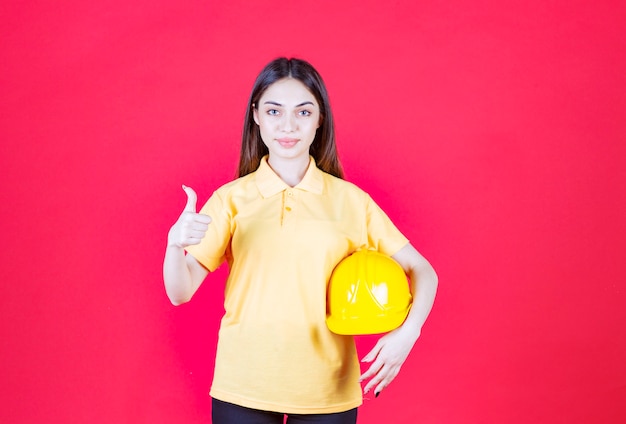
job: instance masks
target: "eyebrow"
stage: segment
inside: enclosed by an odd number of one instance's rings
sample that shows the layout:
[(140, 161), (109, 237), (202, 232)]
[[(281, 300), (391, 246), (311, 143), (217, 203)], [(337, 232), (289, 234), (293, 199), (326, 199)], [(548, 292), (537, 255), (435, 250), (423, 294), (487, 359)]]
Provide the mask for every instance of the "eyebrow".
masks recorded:
[[(314, 103), (310, 101), (306, 101), (295, 106), (297, 107), (301, 107), (307, 105), (314, 105)], [(277, 102), (273, 101), (267, 101), (263, 103), (277, 106), (282, 107), (283, 105)]]

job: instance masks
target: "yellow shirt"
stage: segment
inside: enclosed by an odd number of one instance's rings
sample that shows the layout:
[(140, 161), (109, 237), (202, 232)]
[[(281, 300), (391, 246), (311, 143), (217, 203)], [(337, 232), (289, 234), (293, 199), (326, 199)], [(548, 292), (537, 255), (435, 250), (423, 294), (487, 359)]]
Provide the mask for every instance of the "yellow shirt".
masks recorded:
[(225, 313), (221, 322), (214, 377), (210, 395), (217, 399), (251, 408), (297, 414), (343, 412), (362, 404), (361, 386), (358, 382), (360, 370), (353, 337), (333, 334), (326, 326), (326, 287), (332, 270), (339, 261), (359, 248), (372, 247), (391, 256), (408, 242), (368, 194), (352, 184), (319, 170), (312, 159), (303, 180), (292, 189), (269, 168), (266, 156), (256, 171), (223, 186), (215, 192), (200, 211), (213, 219), (201, 244), (186, 249), (211, 272), (226, 260), (230, 269), (225, 291)]

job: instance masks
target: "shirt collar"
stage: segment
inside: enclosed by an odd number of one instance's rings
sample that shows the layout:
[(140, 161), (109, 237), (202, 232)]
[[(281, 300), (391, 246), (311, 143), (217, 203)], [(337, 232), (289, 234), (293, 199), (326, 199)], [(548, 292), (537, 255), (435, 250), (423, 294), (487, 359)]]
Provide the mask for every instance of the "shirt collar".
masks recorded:
[[(272, 196), (289, 188), (287, 184), (272, 170), (267, 161), (267, 155), (261, 159), (260, 164), (255, 174), (255, 178), (257, 186), (262, 196), (266, 198)], [(303, 179), (293, 188), (310, 192), (316, 194), (321, 194), (323, 190), (323, 171), (317, 168), (314, 158), (310, 157), (309, 165)]]

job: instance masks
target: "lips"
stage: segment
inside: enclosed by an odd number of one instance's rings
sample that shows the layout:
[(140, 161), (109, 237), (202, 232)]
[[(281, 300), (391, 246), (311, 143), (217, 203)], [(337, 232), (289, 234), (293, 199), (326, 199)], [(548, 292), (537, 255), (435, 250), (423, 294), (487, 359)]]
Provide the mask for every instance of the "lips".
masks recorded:
[(276, 139), (276, 140), (281, 146), (285, 148), (289, 148), (295, 146), (296, 144), (299, 140), (294, 138), (290, 138), (284, 137), (285, 138)]

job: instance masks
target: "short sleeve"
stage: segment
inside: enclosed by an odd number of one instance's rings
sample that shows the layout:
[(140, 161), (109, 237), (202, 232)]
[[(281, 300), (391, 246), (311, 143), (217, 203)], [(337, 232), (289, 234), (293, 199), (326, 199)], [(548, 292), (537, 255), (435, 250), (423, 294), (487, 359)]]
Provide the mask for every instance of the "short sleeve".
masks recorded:
[(387, 215), (374, 201), (369, 195), (366, 195), (366, 203), (368, 247), (373, 248), (387, 255), (392, 256), (405, 246), (409, 241), (393, 223)]
[(210, 216), (212, 220), (205, 235), (200, 244), (196, 245), (188, 246), (185, 250), (190, 254), (211, 272), (218, 268), (226, 259), (231, 239), (231, 213), (227, 203), (218, 190), (209, 199), (198, 213)]

